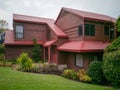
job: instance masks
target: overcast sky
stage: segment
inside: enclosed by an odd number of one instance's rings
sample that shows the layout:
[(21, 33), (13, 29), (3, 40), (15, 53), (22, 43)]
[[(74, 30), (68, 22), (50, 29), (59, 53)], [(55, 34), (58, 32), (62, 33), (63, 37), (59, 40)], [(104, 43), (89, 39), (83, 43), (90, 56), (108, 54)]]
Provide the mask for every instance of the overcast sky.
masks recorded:
[(44, 17), (49, 18), (56, 19), (61, 9), (61, 7), (66, 7), (76, 9), (92, 12), (108, 15), (113, 17), (116, 18), (120, 15), (120, 0), (0, 0), (0, 19), (2, 19), (6, 20), (9, 24), (9, 28), (12, 29), (12, 15), (16, 13), (17, 14), (22, 14), (27, 15), (40, 17)]

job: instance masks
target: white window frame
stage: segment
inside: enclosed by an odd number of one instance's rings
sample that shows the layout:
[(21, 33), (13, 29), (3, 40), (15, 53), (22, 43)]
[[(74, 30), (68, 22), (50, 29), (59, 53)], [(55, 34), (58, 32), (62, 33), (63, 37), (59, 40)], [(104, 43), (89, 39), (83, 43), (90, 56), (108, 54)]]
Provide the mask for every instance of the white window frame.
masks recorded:
[(23, 31), (24, 33), (23, 29), (23, 25), (18, 25), (18, 23), (15, 27), (15, 34), (16, 38), (21, 39), (23, 38)]
[(83, 58), (82, 54), (76, 54), (76, 58), (75, 63), (76, 66), (83, 67)]

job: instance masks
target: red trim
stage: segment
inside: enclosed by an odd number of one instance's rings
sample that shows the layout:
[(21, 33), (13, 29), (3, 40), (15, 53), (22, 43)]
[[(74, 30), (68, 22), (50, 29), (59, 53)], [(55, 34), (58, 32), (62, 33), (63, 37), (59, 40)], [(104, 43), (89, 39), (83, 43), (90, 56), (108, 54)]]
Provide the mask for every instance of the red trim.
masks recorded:
[(103, 49), (99, 49), (89, 50), (74, 50), (62, 49), (57, 48), (57, 50), (61, 51), (74, 52), (103, 52)]

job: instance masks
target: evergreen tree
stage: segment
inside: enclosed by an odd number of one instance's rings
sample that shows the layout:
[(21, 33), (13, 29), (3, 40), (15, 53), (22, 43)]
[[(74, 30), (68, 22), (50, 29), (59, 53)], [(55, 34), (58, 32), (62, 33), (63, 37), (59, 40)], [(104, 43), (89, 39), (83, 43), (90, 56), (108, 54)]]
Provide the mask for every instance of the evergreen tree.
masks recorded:
[(32, 57), (33, 61), (37, 62), (41, 60), (41, 49), (39, 44), (38, 46), (36, 39), (33, 39), (34, 46), (32, 50)]

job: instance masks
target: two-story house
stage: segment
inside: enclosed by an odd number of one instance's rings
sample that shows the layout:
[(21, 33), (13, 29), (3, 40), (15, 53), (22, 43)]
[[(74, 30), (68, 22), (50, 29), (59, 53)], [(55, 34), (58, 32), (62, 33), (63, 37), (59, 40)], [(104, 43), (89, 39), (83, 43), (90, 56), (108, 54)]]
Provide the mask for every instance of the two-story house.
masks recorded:
[(41, 46), (42, 50), (42, 57), (45, 62), (46, 58), (49, 63), (64, 64), (68, 64), (66, 65), (70, 68), (76, 69), (76, 70), (81, 68), (86, 69), (88, 68), (89, 63), (93, 60), (102, 60), (102, 57), (104, 49), (111, 43), (109, 42), (115, 38), (116, 38), (116, 32), (114, 28), (114, 24), (116, 20), (114, 18), (104, 15), (92, 13), (84, 11), (76, 10), (68, 8), (62, 8), (56, 20), (57, 21), (55, 21), (51, 19), (28, 16), (15, 14), (13, 16), (13, 24), (14, 30), (10, 31), (11, 30), (7, 31), (6, 32), (5, 40), (6, 50), (5, 54), (7, 59), (17, 58), (22, 52), (26, 52), (30, 51), (33, 46), (33, 38), (37, 38), (37, 43)]

